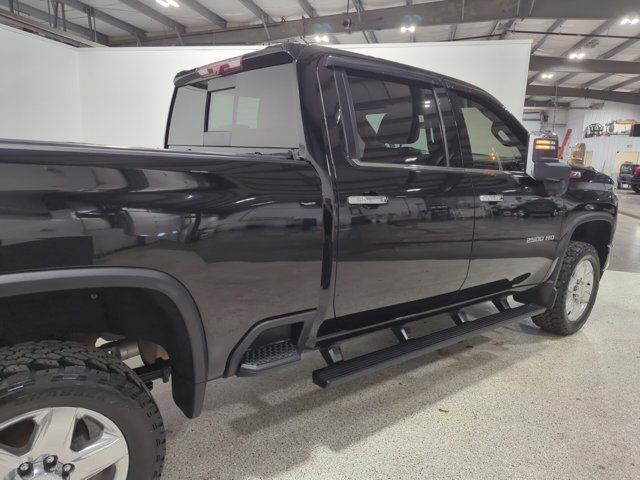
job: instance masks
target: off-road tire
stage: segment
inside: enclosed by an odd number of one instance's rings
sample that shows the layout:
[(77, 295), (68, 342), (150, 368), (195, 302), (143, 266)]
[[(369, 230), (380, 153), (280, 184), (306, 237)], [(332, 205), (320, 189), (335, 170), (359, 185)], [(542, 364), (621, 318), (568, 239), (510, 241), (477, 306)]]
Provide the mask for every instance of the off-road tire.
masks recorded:
[[(558, 294), (553, 306), (544, 313), (533, 317), (533, 322), (542, 329), (560, 335), (569, 335), (578, 331), (586, 322), (590, 314), (596, 299), (599, 285), (600, 273), (600, 261), (596, 250), (593, 245), (584, 242), (572, 241), (567, 248), (556, 285)], [(571, 321), (567, 316), (565, 304), (568, 292), (568, 286), (572, 273), (581, 260), (588, 257), (594, 269), (594, 280), (591, 297), (588, 306), (580, 317), (575, 321)]]
[(64, 407), (76, 407), (90, 409), (105, 416), (116, 424), (125, 437), (129, 451), (129, 461), (128, 480), (151, 480), (160, 478), (165, 457), (165, 430), (159, 409), (146, 387), (132, 370), (116, 357), (102, 350), (84, 346), (73, 342), (41, 341), (0, 348), (0, 424), (25, 413), (43, 408)]

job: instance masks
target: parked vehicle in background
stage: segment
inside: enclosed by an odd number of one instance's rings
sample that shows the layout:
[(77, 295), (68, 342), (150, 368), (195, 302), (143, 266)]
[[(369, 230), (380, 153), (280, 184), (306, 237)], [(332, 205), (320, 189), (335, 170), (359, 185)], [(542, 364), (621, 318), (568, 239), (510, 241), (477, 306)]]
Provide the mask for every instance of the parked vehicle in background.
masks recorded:
[[(207, 382), (229, 376), (252, 376), (299, 360), (306, 349), (319, 349), (328, 365), (313, 372), (312, 380), (322, 388), (336, 385), (503, 325), (531, 318), (541, 328), (562, 336), (577, 332), (588, 320), (609, 255), (616, 224), (617, 202), (609, 176), (557, 162), (558, 139), (532, 135), (493, 96), (465, 82), (405, 65), (318, 46), (285, 44), (177, 74), (164, 150), (112, 148), (86, 145), (14, 141), (0, 143), (0, 478), (147, 479), (160, 477), (165, 453), (165, 433), (160, 413), (150, 391), (154, 380), (171, 381), (174, 401), (189, 419), (201, 414)], [(343, 358), (340, 343), (382, 329), (390, 329), (398, 343), (354, 358)], [(443, 313), (451, 315), (451, 327), (423, 337), (412, 337), (410, 323)], [(496, 312), (470, 321), (465, 306), (492, 301)], [(123, 361), (140, 356), (142, 366), (131, 369)]]
[(635, 164), (630, 162), (626, 162), (621, 165), (620, 170), (618, 175), (617, 186), (620, 190), (626, 186), (628, 186), (633, 189), (636, 193), (640, 193), (640, 164)]

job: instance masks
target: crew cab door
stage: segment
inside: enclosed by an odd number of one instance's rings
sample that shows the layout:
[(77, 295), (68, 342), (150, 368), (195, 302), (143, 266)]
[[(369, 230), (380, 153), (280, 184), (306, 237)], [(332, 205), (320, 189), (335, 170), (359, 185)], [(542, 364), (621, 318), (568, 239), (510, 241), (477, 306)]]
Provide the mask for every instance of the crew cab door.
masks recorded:
[(436, 302), (458, 291), (466, 276), (471, 248), (473, 224), (473, 206), (472, 189), (462, 170), (449, 167), (449, 151), (439, 103), (438, 90), (445, 92), (437, 84), (363, 71), (334, 70), (340, 102), (333, 103), (331, 94), (325, 96), (325, 110), (334, 114), (327, 122), (339, 131), (333, 155), (339, 212), (337, 272), (335, 283), (335, 311), (337, 317), (364, 317), (369, 322), (376, 322), (429, 309)]
[(449, 93), (455, 110), (464, 164), (474, 188), (475, 220), (473, 246), (468, 276), (463, 288), (477, 288), (479, 293), (489, 294), (521, 286), (537, 284), (546, 280), (556, 257), (564, 210), (564, 200), (560, 197), (554, 197), (547, 194), (542, 183), (534, 180), (524, 173), (527, 152), (528, 134), (522, 125), (503, 107), (488, 96), (477, 92), (451, 89)]

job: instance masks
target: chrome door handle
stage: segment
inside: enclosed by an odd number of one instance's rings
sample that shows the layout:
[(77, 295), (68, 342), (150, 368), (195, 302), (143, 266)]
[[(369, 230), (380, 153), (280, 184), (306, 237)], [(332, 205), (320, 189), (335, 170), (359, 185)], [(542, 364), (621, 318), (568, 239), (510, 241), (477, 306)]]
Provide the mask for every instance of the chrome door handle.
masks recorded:
[(348, 196), (348, 203), (351, 205), (384, 205), (389, 203), (389, 200), (387, 196), (373, 195), (361, 195), (357, 196)]
[(490, 203), (495, 202), (495, 203), (504, 201), (503, 200), (503, 195), (497, 194), (490, 194), (486, 195), (480, 195), (479, 198), (481, 202), (488, 202)]

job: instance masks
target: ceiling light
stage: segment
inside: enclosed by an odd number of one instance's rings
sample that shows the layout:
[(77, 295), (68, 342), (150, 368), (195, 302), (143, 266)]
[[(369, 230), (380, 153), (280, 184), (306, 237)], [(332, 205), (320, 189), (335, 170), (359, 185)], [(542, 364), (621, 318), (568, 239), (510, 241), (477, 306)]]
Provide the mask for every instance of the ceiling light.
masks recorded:
[(571, 52), (569, 55), (569, 59), (575, 60), (579, 60), (584, 58), (585, 57), (585, 53), (580, 51), (575, 51), (577, 52)]
[(552, 73), (543, 73), (541, 76), (541, 78), (546, 79), (550, 79), (554, 77), (554, 74)]
[(327, 43), (329, 42), (329, 38), (327, 34), (316, 34), (314, 37), (315, 42), (318, 43)]
[(620, 22), (621, 25), (635, 25), (639, 23), (640, 23), (640, 17), (638, 16), (628, 16), (623, 18)]
[(406, 32), (413, 33), (414, 33), (416, 29), (416, 26), (414, 25), (402, 25), (400, 29), (402, 33), (408, 33)]
[(174, 0), (156, 0), (157, 3), (162, 6), (166, 8), (173, 7), (178, 8), (179, 6), (179, 4)]

